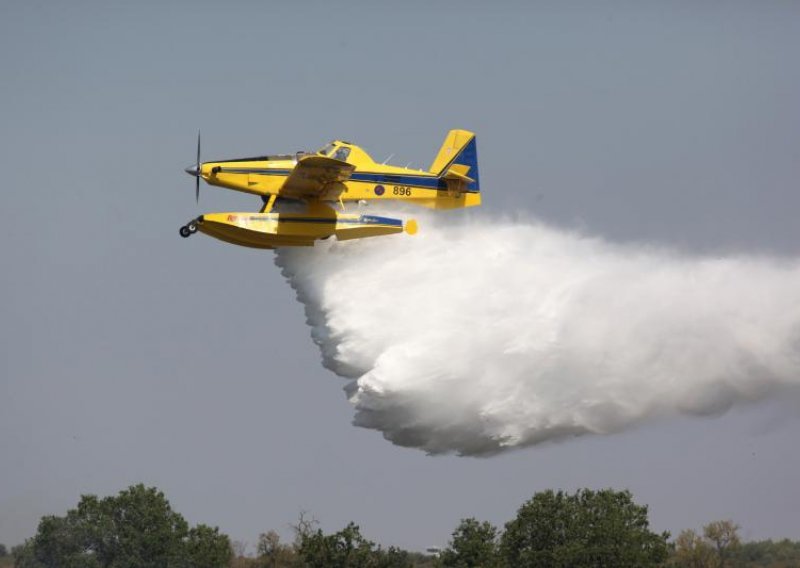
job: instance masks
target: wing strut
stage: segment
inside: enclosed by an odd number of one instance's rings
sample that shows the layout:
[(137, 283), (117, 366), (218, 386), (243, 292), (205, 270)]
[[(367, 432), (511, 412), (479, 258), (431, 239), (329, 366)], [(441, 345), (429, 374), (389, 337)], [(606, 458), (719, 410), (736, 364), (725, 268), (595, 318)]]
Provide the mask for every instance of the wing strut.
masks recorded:
[(269, 199), (263, 203), (265, 204), (260, 211), (260, 213), (267, 213), (271, 212), (277, 197), (277, 194), (270, 194)]

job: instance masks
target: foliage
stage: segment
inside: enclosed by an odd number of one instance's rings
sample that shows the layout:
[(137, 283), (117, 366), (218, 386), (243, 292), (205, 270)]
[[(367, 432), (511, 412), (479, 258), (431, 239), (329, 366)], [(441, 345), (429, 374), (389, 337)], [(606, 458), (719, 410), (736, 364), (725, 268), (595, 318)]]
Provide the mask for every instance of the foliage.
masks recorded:
[(650, 531), (646, 507), (635, 504), (629, 492), (579, 490), (573, 494), (549, 491), (537, 493), (523, 505), (502, 533), (490, 523), (468, 518), (460, 520), (440, 558), (391, 547), (385, 549), (364, 537), (354, 522), (337, 532), (325, 534), (314, 519), (302, 513), (295, 527), (295, 542), (286, 545), (273, 530), (260, 535), (256, 549), (257, 557), (245, 557), (246, 543), (232, 543), (218, 528), (200, 524), (192, 528), (172, 507), (160, 491), (139, 484), (110, 497), (83, 496), (76, 507), (62, 516), (42, 516), (35, 536), (9, 551), (0, 544), (0, 568), (17, 568), (215, 568), (220, 567), (239, 568), (413, 568), (454, 567), (513, 568), (525, 566), (571, 568), (668, 566), (674, 568), (781, 568), (800, 567), (800, 543), (788, 540), (741, 543), (737, 526), (732, 520), (709, 522), (700, 532), (685, 530), (668, 546), (668, 533), (657, 534)]
[(296, 547), (296, 551), (304, 566), (311, 568), (404, 568), (413, 566), (408, 553), (394, 547), (384, 550), (362, 536), (359, 527), (351, 522), (342, 530), (326, 536), (320, 529), (299, 532)]
[(740, 543), (738, 535), (738, 525), (729, 520), (711, 522), (703, 528), (704, 538), (713, 545), (716, 551), (718, 564), (719, 568), (724, 568), (731, 551), (737, 549)]
[(185, 543), (184, 562), (187, 566), (194, 568), (214, 568), (228, 565), (232, 557), (232, 549), (228, 536), (220, 533), (217, 527), (212, 528), (206, 525), (200, 524), (189, 530), (188, 537)]
[(685, 530), (680, 533), (674, 544), (674, 549), (668, 564), (675, 567), (686, 568), (719, 568), (723, 567), (760, 568), (781, 568), (800, 567), (800, 543), (786, 539), (776, 542), (769, 540), (745, 543), (741, 543), (738, 534), (738, 526), (730, 520), (713, 522), (703, 527), (703, 537), (692, 530)]
[(14, 560), (14, 566), (17, 568), (39, 568), (45, 566), (36, 560), (33, 546), (34, 544), (33, 539), (27, 539), (24, 544), (16, 546), (12, 548), (12, 556)]
[(548, 491), (538, 493), (521, 507), (515, 519), (507, 523), (501, 539), (500, 557), (507, 566), (566, 567), (640, 567), (655, 566), (666, 560), (668, 533), (657, 534), (650, 531), (647, 515), (647, 507), (636, 505), (629, 491), (618, 492), (611, 490), (594, 491), (586, 489), (572, 494)]
[(374, 545), (360, 534), (360, 528), (351, 522), (343, 530), (327, 536), (319, 529), (300, 535), (300, 541), (297, 552), (305, 564), (311, 568), (316, 568), (356, 566), (369, 566)]
[(680, 533), (674, 544), (674, 549), (669, 564), (673, 566), (685, 568), (722, 568), (731, 565), (728, 560), (739, 547), (738, 526), (732, 522), (733, 521), (717, 521), (710, 523), (703, 528), (703, 537), (699, 536), (694, 530), (685, 530)]
[(298, 562), (293, 546), (282, 544), (279, 536), (274, 530), (260, 535), (257, 547), (257, 554), (260, 561), (259, 566), (266, 568), (280, 568), (294, 565)]
[(6, 546), (4, 544), (0, 543), (0, 558), (6, 557), (8, 554), (8, 550)]
[(427, 554), (416, 552), (407, 552), (407, 557), (410, 565), (416, 568), (441, 568), (441, 563), (438, 557)]
[(217, 530), (201, 524), (191, 530), (181, 515), (173, 511), (163, 494), (155, 488), (146, 488), (141, 483), (122, 491), (116, 496), (100, 499), (92, 495), (83, 495), (76, 509), (69, 510), (65, 517), (47, 516), (41, 519), (36, 535), (14, 553), (17, 566), (36, 566), (80, 568), (101, 567), (116, 568), (163, 567), (167, 568), (195, 566), (205, 568), (226, 566), (232, 557), (229, 538)]
[(743, 543), (732, 554), (731, 558), (736, 566), (786, 568), (792, 566), (800, 566), (800, 541), (792, 541), (788, 539), (777, 541), (768, 540)]
[(672, 556), (670, 560), (670, 565), (688, 568), (708, 568), (716, 565), (716, 557), (713, 549), (708, 543), (693, 530), (685, 530), (680, 533), (676, 539)]
[(441, 559), (443, 566), (459, 568), (476, 567), (490, 567), (497, 564), (497, 529), (487, 521), (482, 523), (472, 517), (463, 520), (452, 534), (452, 538), (447, 549), (442, 552)]

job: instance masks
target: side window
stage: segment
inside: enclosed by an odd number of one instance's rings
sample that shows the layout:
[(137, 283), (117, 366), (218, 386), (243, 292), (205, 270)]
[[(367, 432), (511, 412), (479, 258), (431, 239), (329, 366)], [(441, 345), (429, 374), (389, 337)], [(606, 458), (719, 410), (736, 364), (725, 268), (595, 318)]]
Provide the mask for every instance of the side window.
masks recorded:
[(335, 153), (333, 157), (338, 160), (342, 161), (346, 161), (348, 157), (350, 152), (350, 148), (344, 147), (340, 147)]

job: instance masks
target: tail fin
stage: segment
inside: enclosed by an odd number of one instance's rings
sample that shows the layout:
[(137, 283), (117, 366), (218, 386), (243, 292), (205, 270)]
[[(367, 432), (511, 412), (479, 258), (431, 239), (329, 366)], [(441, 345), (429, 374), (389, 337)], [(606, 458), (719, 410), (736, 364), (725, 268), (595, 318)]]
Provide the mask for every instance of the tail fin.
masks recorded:
[(448, 134), (435, 159), (429, 171), (446, 180), (449, 186), (458, 192), (480, 192), (480, 187), (476, 140), (475, 134), (465, 130), (451, 130)]

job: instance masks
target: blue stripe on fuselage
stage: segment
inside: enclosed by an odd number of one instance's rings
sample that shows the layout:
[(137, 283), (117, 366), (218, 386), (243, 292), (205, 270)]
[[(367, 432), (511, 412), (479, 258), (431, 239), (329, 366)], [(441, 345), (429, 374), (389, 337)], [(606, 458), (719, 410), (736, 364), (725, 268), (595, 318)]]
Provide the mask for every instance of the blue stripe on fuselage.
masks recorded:
[(397, 185), (421, 187), (439, 190), (447, 190), (447, 185), (445, 181), (434, 176), (412, 175), (386, 174), (378, 173), (361, 172), (355, 171), (347, 181), (365, 182), (378, 184)]
[[(437, 190), (447, 190), (447, 184), (445, 180), (432, 175), (419, 175), (361, 172), (355, 171), (344, 183), (351, 181), (358, 182), (379, 184), (411, 186)], [(226, 168), (222, 167), (221, 173), (243, 173), (263, 175), (271, 175), (286, 176), (290, 174), (292, 170), (272, 168)]]

